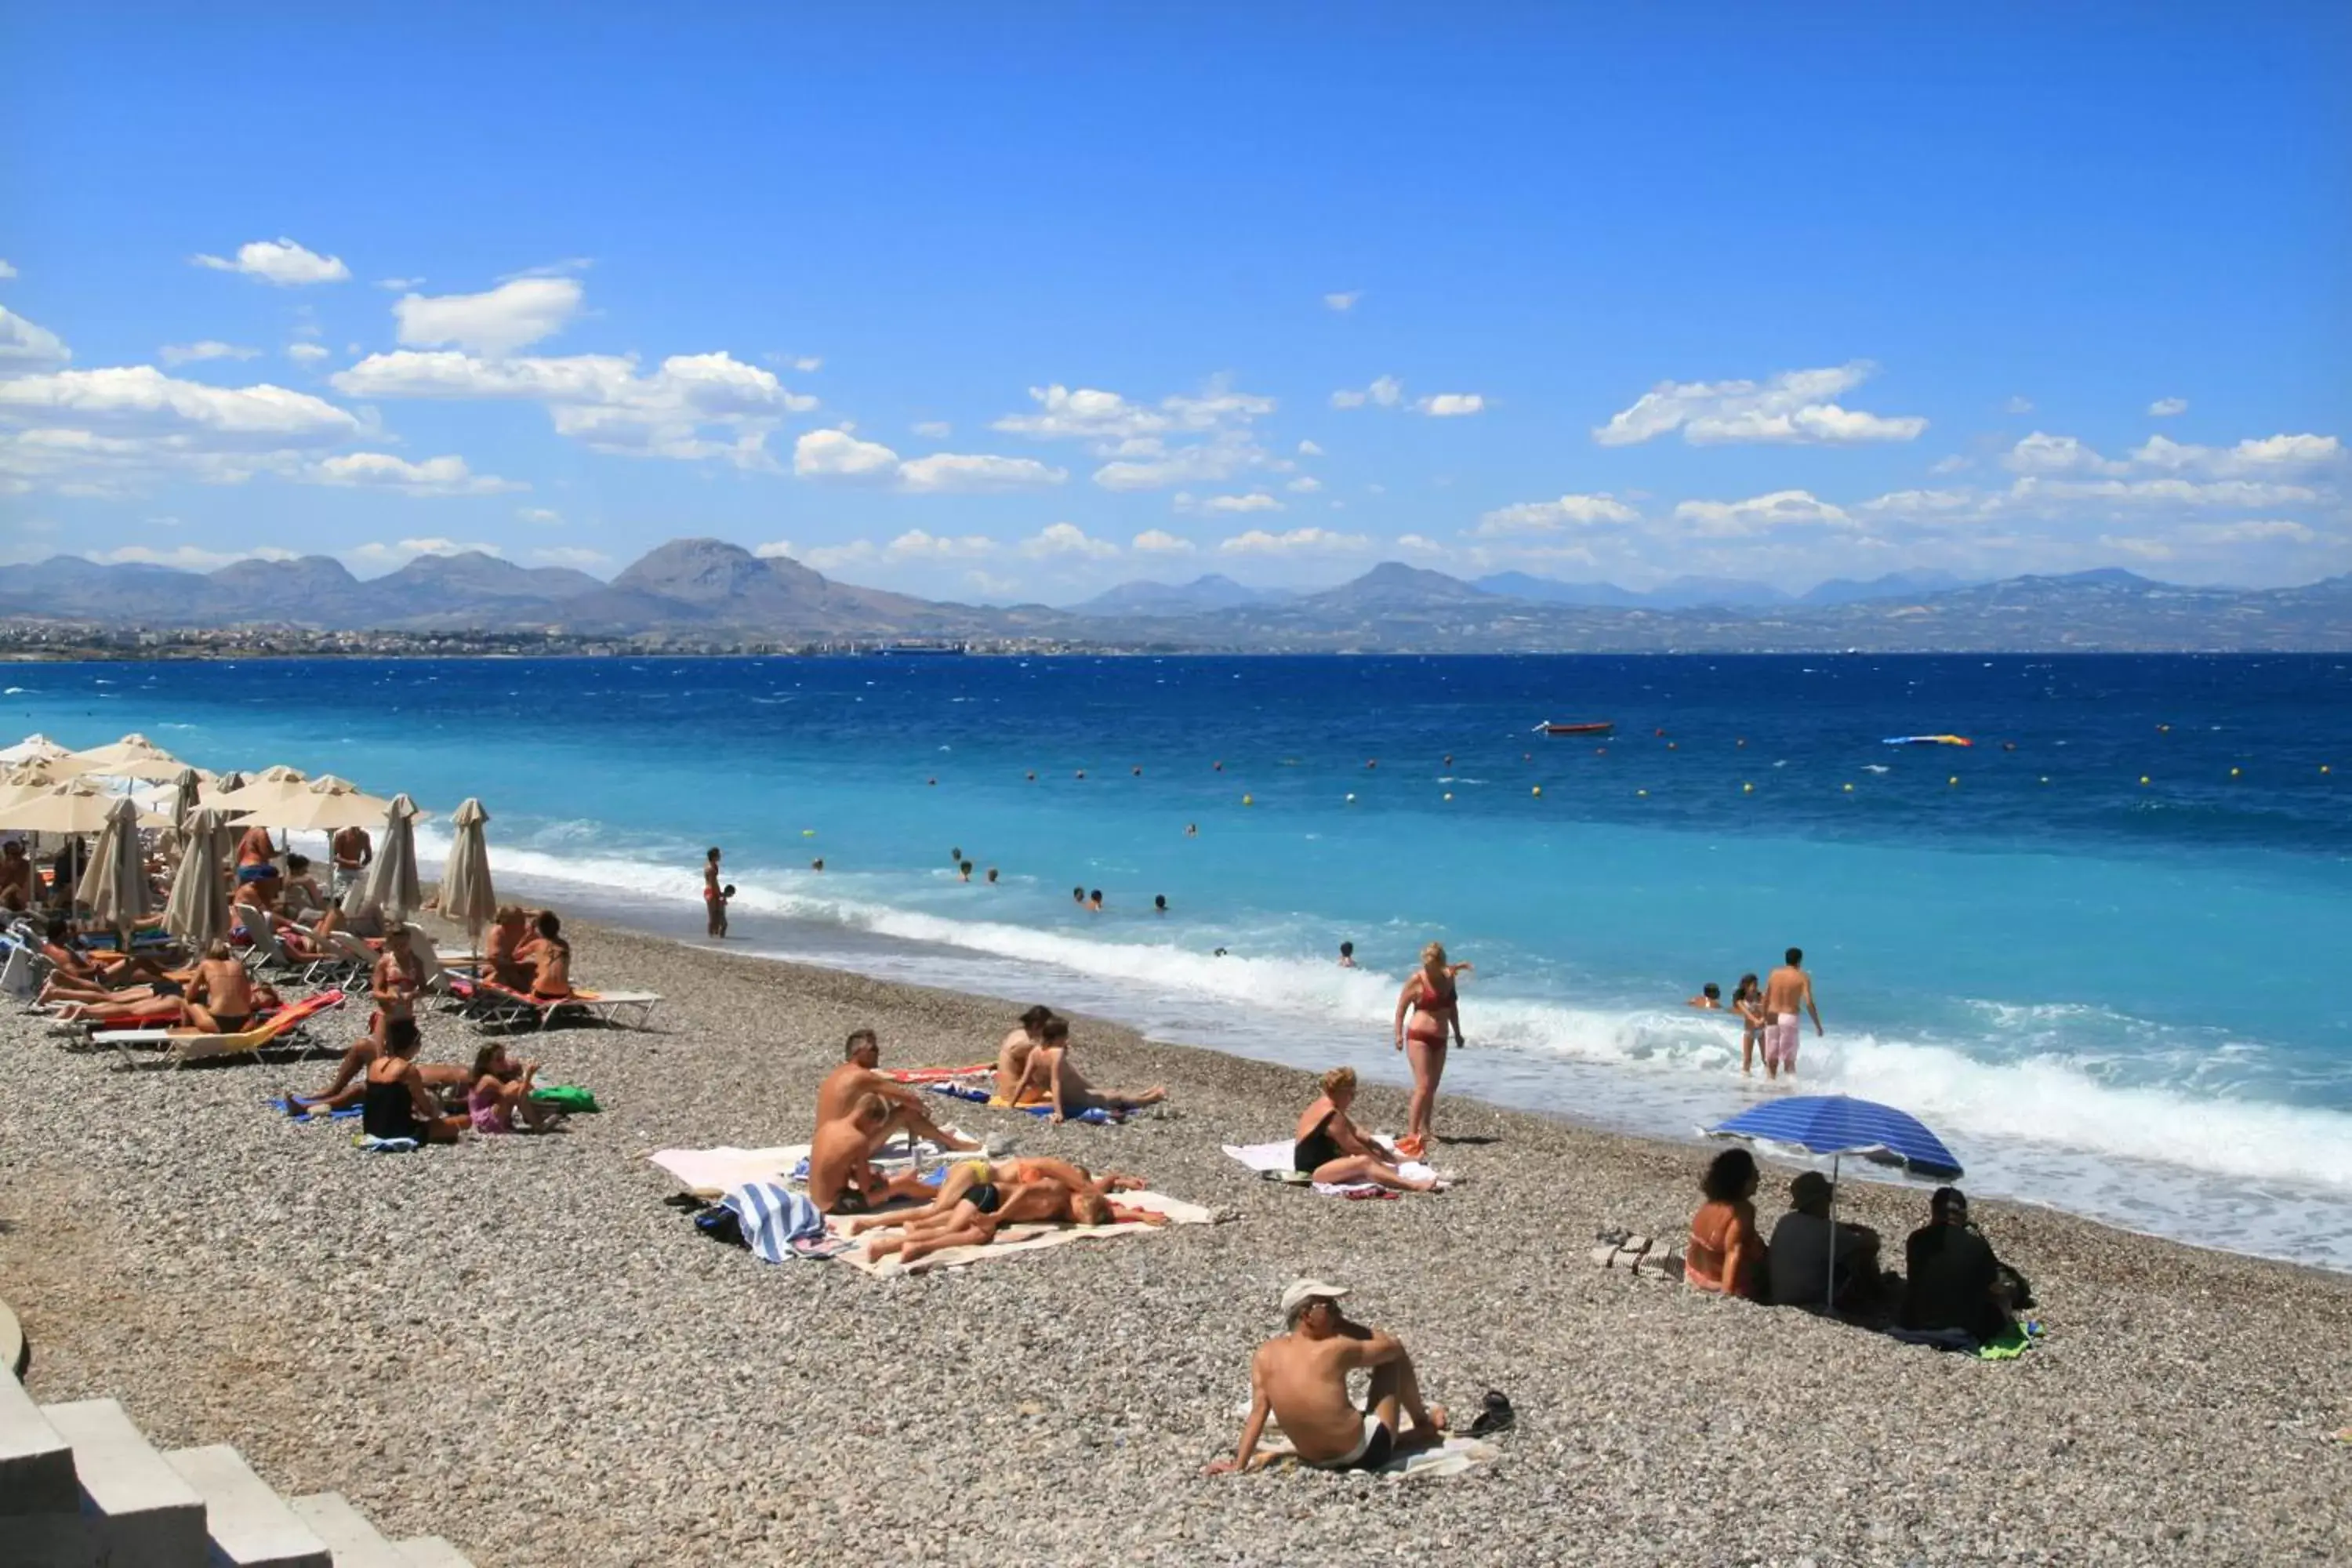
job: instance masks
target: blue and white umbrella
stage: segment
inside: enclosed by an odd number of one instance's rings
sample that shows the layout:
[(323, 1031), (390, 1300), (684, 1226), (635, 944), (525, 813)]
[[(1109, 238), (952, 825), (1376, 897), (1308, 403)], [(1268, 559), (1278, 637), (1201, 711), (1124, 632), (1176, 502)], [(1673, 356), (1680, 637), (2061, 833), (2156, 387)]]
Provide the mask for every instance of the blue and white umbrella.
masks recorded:
[(1884, 1104), (1841, 1095), (1790, 1097), (1766, 1101), (1705, 1131), (1711, 1136), (1736, 1139), (1778, 1152), (1794, 1152), (1832, 1158), (1830, 1284), (1823, 1300), (1833, 1303), (1836, 1254), (1834, 1210), (1836, 1180), (1842, 1157), (1853, 1155), (1897, 1166), (1910, 1173), (1947, 1181), (1960, 1178), (1963, 1167), (1937, 1135), (1909, 1113)]

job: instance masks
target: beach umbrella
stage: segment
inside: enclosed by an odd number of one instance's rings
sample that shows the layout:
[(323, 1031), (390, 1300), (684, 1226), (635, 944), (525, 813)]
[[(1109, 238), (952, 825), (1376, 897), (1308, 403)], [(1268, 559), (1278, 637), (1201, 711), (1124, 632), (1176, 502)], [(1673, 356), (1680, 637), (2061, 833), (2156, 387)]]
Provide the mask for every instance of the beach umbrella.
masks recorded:
[(202, 797), (202, 804), (232, 812), (250, 810), (277, 802), (307, 787), (310, 781), (305, 773), (281, 763), (251, 774), (233, 773), (222, 775)]
[(367, 795), (348, 782), (327, 774), (289, 793), (246, 808), (232, 802), (219, 803), (219, 809), (240, 813), (239, 822), (246, 826), (257, 825), (287, 831), (333, 832), (348, 826), (372, 826), (383, 820), (392, 803), (386, 799)]
[(187, 841), (164, 910), (165, 929), (198, 953), (229, 932), (230, 913), (224, 873), (229, 856), (222, 842), (225, 825), (216, 813), (199, 807), (182, 821), (181, 831)]
[(478, 946), (479, 932), (495, 915), (496, 904), (484, 830), (488, 816), (477, 798), (468, 798), (460, 804), (451, 818), (455, 834), (439, 889), (441, 913), (449, 919), (462, 922), (467, 930), (470, 945)]
[(184, 769), (173, 781), (173, 798), (169, 812), (175, 828), (185, 833), (187, 817), (199, 807), (202, 783), (199, 772), (192, 767)]
[(1896, 1108), (1843, 1095), (1786, 1097), (1763, 1102), (1706, 1131), (1709, 1135), (1750, 1142), (1775, 1153), (1793, 1152), (1832, 1158), (1830, 1282), (1823, 1302), (1833, 1302), (1836, 1253), (1834, 1207), (1837, 1178), (1843, 1156), (1853, 1155), (1899, 1167), (1909, 1173), (1947, 1181), (1958, 1179), (1963, 1168), (1941, 1141), (1915, 1117)]
[(92, 855), (74, 892), (76, 901), (90, 909), (94, 922), (123, 932), (126, 952), (130, 928), (154, 908), (138, 832), (141, 815), (136, 804), (124, 797), (115, 799)]
[(51, 741), (44, 735), (37, 733), (16, 744), (0, 750), (0, 766), (10, 766), (31, 760), (60, 758), (69, 754), (69, 749)]
[(380, 847), (367, 877), (355, 882), (341, 905), (346, 918), (358, 919), (373, 911), (390, 925), (403, 922), (423, 904), (416, 867), (413, 824), (422, 812), (405, 793), (394, 796), (386, 808)]
[(0, 806), (13, 804), (67, 782), (65, 777), (58, 773), (46, 759), (20, 763), (0, 774)]
[(127, 805), (133, 811), (136, 826), (169, 826), (169, 819), (153, 814), (138, 813), (135, 804), (99, 788), (87, 780), (76, 779), (40, 789), (0, 808), (0, 829), (66, 834), (90, 834), (103, 831), (116, 805)]
[(57, 760), (61, 773), (152, 779), (172, 779), (184, 764), (141, 734), (132, 733), (117, 742), (71, 753)]

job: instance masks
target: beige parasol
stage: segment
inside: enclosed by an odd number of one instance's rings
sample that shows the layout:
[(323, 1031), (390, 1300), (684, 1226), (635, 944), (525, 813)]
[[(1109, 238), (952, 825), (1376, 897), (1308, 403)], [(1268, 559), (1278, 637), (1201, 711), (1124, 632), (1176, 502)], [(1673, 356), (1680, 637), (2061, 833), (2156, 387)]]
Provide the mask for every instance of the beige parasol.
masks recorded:
[(218, 809), (241, 812), (238, 820), (242, 826), (261, 826), (286, 831), (333, 832), (350, 826), (370, 827), (383, 821), (392, 803), (388, 799), (370, 795), (346, 781), (328, 774), (274, 800), (258, 802), (249, 809), (225, 802)]
[(470, 945), (478, 946), (481, 930), (491, 921), (497, 909), (484, 829), (489, 816), (478, 799), (470, 797), (459, 805), (452, 817), (454, 835), (439, 890), (442, 915), (467, 926)]
[(272, 803), (307, 788), (310, 781), (306, 773), (290, 766), (275, 765), (252, 774), (225, 774), (201, 795), (201, 804), (226, 812), (248, 811)]
[(402, 923), (423, 905), (416, 867), (413, 824), (422, 812), (405, 793), (394, 796), (388, 805), (377, 855), (365, 878), (354, 882), (341, 906), (345, 916), (355, 920), (373, 911), (388, 926)]
[(90, 858), (73, 894), (77, 902), (89, 908), (95, 924), (124, 932), (154, 909), (152, 892), (145, 872), (144, 858), (137, 832), (142, 815), (134, 802), (116, 796)]
[[(115, 805), (129, 803), (85, 780), (76, 779), (48, 787), (0, 808), (0, 829), (68, 834), (89, 834), (103, 831)], [(135, 815), (134, 821), (140, 826), (168, 826), (170, 819), (150, 813)]]
[(186, 765), (140, 734), (133, 733), (117, 742), (71, 753), (57, 762), (61, 774), (141, 778), (152, 780), (173, 779)]
[(183, 821), (180, 828), (187, 842), (163, 911), (166, 930), (199, 953), (214, 941), (228, 935), (230, 918), (224, 872), (227, 860), (222, 841), (223, 823), (216, 813), (200, 807)]
[(44, 735), (37, 733), (12, 746), (0, 749), (0, 766), (12, 766), (27, 761), (59, 758), (69, 754), (69, 749), (52, 741)]

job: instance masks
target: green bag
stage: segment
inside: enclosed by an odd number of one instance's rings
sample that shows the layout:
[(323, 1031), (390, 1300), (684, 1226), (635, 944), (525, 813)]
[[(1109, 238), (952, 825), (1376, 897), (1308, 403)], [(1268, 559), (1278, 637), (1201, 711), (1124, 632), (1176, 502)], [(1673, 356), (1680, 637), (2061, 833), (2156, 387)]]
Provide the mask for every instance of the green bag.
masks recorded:
[(565, 1085), (544, 1085), (534, 1089), (529, 1097), (537, 1101), (552, 1104), (564, 1110), (573, 1112), (595, 1112), (601, 1110), (592, 1091), (583, 1087)]

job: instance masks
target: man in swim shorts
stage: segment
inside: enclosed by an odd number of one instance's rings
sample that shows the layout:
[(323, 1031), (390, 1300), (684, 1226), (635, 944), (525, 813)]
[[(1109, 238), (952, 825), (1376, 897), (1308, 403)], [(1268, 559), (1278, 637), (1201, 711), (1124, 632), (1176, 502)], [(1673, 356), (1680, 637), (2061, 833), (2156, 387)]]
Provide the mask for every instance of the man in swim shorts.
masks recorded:
[(887, 1116), (866, 1150), (869, 1155), (900, 1131), (947, 1150), (973, 1150), (981, 1145), (950, 1134), (936, 1125), (922, 1110), (917, 1091), (878, 1071), (878, 1039), (872, 1029), (858, 1029), (846, 1037), (844, 1062), (827, 1076), (819, 1089), (816, 1121), (819, 1127), (845, 1119), (859, 1099), (870, 1095), (883, 1101)]
[[(1265, 1461), (1256, 1447), (1270, 1414), (1278, 1422), (1303, 1462), (1317, 1468), (1376, 1470), (1395, 1457), (1441, 1444), (1446, 1419), (1444, 1410), (1423, 1405), (1412, 1362), (1400, 1340), (1346, 1320), (1338, 1303), (1349, 1289), (1315, 1279), (1299, 1279), (1286, 1289), (1280, 1300), (1287, 1332), (1263, 1343), (1252, 1356), (1252, 1405), (1234, 1456), (1210, 1464), (1209, 1474), (1242, 1473)], [(1371, 1373), (1365, 1408), (1349, 1399), (1349, 1373), (1360, 1367)]]
[(860, 1095), (845, 1117), (819, 1124), (811, 1148), (806, 1194), (819, 1210), (827, 1214), (854, 1215), (868, 1213), (891, 1201), (905, 1199), (928, 1203), (934, 1194), (911, 1172), (890, 1177), (867, 1159), (890, 1113), (878, 1095)]
[(1802, 951), (1793, 946), (1786, 951), (1784, 965), (1772, 971), (1767, 981), (1763, 1008), (1765, 1021), (1761, 1044), (1769, 1079), (1777, 1079), (1784, 1069), (1791, 1079), (1795, 1075), (1800, 1033), (1800, 1012), (1810, 1015), (1818, 1037), (1823, 1033), (1809, 975), (1801, 967)]

